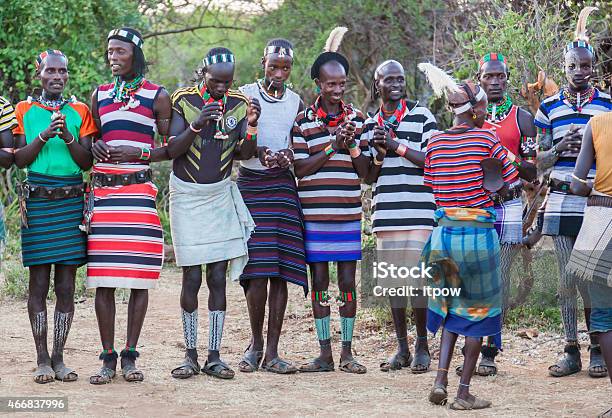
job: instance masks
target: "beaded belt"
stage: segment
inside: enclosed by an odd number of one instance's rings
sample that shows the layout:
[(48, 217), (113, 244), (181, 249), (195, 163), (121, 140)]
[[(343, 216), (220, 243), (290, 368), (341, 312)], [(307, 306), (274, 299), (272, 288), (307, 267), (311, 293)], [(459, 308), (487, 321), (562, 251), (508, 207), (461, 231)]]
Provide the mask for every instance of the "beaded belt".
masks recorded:
[(559, 192), (565, 194), (571, 194), (570, 189), (570, 182), (559, 180), (550, 177), (549, 182), (549, 187), (551, 191)]
[(612, 196), (611, 196), (592, 195), (594, 196), (589, 196), (587, 200), (587, 206), (598, 206), (603, 207), (612, 208)]
[(521, 197), (522, 191), (522, 185), (520, 184), (512, 188), (502, 195), (498, 194), (495, 194), (492, 199), (497, 206), (505, 202), (511, 201)]
[(56, 187), (50, 187), (30, 184), (25, 181), (18, 186), (17, 190), (18, 196), (25, 199), (32, 198), (43, 198), (51, 200), (78, 197), (84, 195), (85, 184), (83, 183), (77, 185)]
[(91, 177), (91, 180), (94, 187), (102, 187), (125, 186), (135, 184), (141, 184), (152, 181), (152, 172), (150, 168), (136, 172), (127, 174), (115, 174), (93, 173)]

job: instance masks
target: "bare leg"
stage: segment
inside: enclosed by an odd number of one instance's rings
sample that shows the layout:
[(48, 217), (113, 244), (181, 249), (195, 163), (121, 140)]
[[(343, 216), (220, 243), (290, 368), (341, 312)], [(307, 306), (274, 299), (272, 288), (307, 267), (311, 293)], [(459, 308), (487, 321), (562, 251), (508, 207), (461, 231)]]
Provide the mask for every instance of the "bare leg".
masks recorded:
[[(54, 340), (52, 358), (52, 362), (54, 370), (63, 369), (64, 365), (63, 354), (64, 347), (71, 327), (74, 313), (74, 302), (75, 282), (77, 266), (73, 265), (65, 265), (57, 264), (55, 267), (55, 279), (56, 308), (54, 316)], [(77, 376), (73, 371), (64, 376), (63, 381), (69, 381), (76, 380)]]
[[(96, 289), (95, 304), (96, 315), (103, 348), (104, 351), (114, 350), (115, 322), (115, 288), (103, 288), (101, 287)], [(116, 358), (112, 359), (104, 360), (104, 367), (114, 370), (116, 370)]]
[(248, 285), (246, 292), (246, 296), (252, 335), (248, 351), (262, 351), (264, 343), (263, 330), (265, 315), (265, 310), (268, 294), (268, 279), (250, 279)]
[[(49, 288), (50, 278), (51, 264), (35, 266), (29, 266), (29, 279), (28, 312), (37, 354), (37, 366), (51, 366), (51, 359), (48, 352), (47, 341), (47, 332), (48, 326), (47, 317), (46, 300)], [(46, 383), (53, 380), (55, 376), (47, 375), (34, 377), (37, 383)]]
[[(598, 334), (598, 339), (601, 346), (602, 352), (604, 357), (605, 363), (608, 369), (608, 371), (612, 370), (612, 331), (606, 331), (608, 332)], [(612, 383), (612, 373), (609, 373), (610, 382)]]
[(457, 397), (465, 400), (471, 402), (473, 401), (474, 397), (470, 394), (469, 389), (470, 382), (476, 366), (480, 352), (480, 348), (482, 343), (482, 338), (466, 337), (465, 338), (463, 372), (461, 376), (460, 383), (457, 393)]
[(278, 356), (278, 345), (282, 329), (287, 302), (288, 297), (287, 282), (279, 278), (270, 278), (270, 295), (269, 306), (268, 327), (266, 351), (265, 362), (270, 361)]
[(448, 369), (450, 366), (454, 349), (458, 335), (443, 328), (440, 345), (440, 354), (437, 373), (434, 384), (446, 387), (448, 384)]

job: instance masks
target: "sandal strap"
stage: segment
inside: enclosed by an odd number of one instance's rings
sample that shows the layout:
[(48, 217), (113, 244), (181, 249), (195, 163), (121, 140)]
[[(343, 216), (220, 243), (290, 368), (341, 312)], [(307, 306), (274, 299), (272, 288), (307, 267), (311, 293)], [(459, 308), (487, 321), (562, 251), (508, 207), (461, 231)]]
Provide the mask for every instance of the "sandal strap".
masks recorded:
[(225, 369), (227, 370), (231, 370), (229, 366), (223, 361), (219, 359), (220, 360), (218, 360), (211, 362), (207, 362), (205, 366), (208, 370), (213, 370), (215, 366), (221, 366)]
[(241, 361), (247, 363), (253, 370), (257, 370), (263, 358), (264, 351), (262, 350), (253, 351), (249, 351), (250, 346), (245, 352)]
[(55, 372), (51, 366), (47, 365), (38, 366), (34, 373), (35, 378), (36, 377), (43, 376), (54, 376)]

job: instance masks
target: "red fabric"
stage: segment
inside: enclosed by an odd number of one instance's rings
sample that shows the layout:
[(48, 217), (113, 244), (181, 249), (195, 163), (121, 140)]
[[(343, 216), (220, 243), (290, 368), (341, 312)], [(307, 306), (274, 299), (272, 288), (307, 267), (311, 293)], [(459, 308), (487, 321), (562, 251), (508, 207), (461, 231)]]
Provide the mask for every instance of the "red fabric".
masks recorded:
[(519, 156), (520, 152), (521, 131), (518, 122), (518, 106), (512, 105), (511, 109), (507, 116), (501, 121), (494, 123), (500, 126), (497, 127), (486, 121), (482, 128), (494, 131), (498, 137), (502, 145), (516, 156)]

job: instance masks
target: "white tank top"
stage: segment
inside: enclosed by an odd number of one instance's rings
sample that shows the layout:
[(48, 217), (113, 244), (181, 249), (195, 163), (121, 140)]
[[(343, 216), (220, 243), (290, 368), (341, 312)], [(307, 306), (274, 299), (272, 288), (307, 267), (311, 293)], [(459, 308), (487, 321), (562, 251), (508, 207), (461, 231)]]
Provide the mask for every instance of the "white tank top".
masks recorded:
[[(258, 146), (266, 146), (274, 152), (291, 147), (290, 133), (300, 105), (300, 96), (291, 90), (287, 89), (281, 102), (268, 102), (262, 95), (256, 82), (242, 86), (238, 89), (247, 96), (257, 98), (261, 106), (261, 113), (258, 123), (258, 127), (257, 140)], [(266, 170), (267, 168), (262, 165), (256, 156), (248, 160), (242, 160), (240, 165), (246, 168), (254, 170)]]

